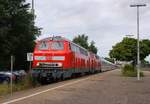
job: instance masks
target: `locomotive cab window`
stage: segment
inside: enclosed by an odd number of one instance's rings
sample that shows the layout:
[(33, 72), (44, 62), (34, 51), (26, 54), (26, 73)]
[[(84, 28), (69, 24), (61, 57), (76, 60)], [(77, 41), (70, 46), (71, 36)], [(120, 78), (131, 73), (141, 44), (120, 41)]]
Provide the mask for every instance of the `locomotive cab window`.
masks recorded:
[(39, 44), (38, 49), (41, 50), (48, 50), (49, 46), (47, 42), (43, 41)]
[(64, 50), (64, 42), (52, 42), (51, 45), (51, 49), (54, 50)]

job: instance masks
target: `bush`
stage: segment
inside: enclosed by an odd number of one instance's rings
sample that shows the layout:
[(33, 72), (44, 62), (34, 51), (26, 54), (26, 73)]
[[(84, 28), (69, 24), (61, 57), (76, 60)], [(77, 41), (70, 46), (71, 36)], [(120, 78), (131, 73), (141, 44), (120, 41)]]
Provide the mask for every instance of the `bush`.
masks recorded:
[[(40, 86), (40, 84), (35, 80), (37, 79), (34, 79), (30, 76), (32, 75), (27, 74), (29, 75), (25, 76), (26, 77), (22, 80), (21, 80), (17, 83), (13, 83), (13, 92), (19, 91), (32, 88), (35, 87)], [(2, 96), (10, 93), (10, 84), (0, 84), (0, 98)]]
[[(123, 76), (132, 77), (137, 77), (137, 69), (132, 65), (127, 64), (127, 65), (124, 66), (122, 70), (122, 74)], [(140, 72), (140, 76), (143, 77), (144, 76), (143, 72)]]
[[(20, 90), (24, 90), (24, 89), (32, 88), (37, 86), (39, 86), (39, 83), (36, 81), (36, 79), (33, 79), (33, 77), (29, 74), (21, 81), (18, 84), (16, 84), (18, 90), (20, 89)], [(19, 89), (18, 88), (19, 88)]]

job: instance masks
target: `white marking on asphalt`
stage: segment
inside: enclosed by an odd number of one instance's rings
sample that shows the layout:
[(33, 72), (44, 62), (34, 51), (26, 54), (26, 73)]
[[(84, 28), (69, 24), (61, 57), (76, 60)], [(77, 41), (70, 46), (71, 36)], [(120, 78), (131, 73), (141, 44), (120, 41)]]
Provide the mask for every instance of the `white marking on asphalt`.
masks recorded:
[[(91, 77), (89, 77), (82, 79), (69, 83), (65, 84), (52, 88), (39, 92), (26, 96), (22, 97), (12, 100), (2, 103), (3, 104), (8, 104), (12, 103), (26, 99), (40, 94), (50, 91), (60, 88), (62, 88), (62, 87), (74, 84), (88, 79), (94, 76), (89, 76)], [(93, 75), (95, 76), (97, 75)]]

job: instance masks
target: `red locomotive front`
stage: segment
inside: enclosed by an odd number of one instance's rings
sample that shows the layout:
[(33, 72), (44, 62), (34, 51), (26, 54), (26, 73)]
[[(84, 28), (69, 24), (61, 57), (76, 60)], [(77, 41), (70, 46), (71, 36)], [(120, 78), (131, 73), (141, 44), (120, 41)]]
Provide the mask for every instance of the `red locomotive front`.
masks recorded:
[(45, 81), (45, 80), (49, 81), (53, 79), (57, 79), (66, 77), (71, 75), (68, 72), (66, 75), (67, 70), (69, 70), (72, 66), (71, 67), (72, 63), (71, 65), (72, 54), (69, 48), (69, 42), (65, 40), (60, 37), (55, 37), (50, 38), (47, 38), (37, 42), (34, 52), (34, 56), (33, 59), (34, 59), (32, 67), (33, 71), (33, 75), (42, 80), (41, 82)]
[(66, 41), (57, 41), (47, 40), (43, 40), (38, 42), (34, 52), (34, 55), (33, 68), (58, 68), (67, 69), (70, 63), (66, 61), (70, 59), (69, 54), (68, 46), (66, 45), (68, 45)]

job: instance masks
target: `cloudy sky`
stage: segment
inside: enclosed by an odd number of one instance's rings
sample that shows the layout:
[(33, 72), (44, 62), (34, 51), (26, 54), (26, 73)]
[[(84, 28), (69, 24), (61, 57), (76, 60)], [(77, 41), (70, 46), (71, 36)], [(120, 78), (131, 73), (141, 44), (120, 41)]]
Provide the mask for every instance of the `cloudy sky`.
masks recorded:
[[(43, 28), (42, 30), (42, 34), (39, 38), (39, 39), (54, 35), (58, 36), (63, 36), (68, 38), (71, 40), (76, 36), (79, 34), (85, 34), (89, 36), (89, 41), (94, 40), (99, 50), (98, 54), (104, 57), (108, 56), (109, 50), (111, 50), (113, 45), (117, 44), (116, 43), (121, 41), (125, 36), (130, 34), (135, 35), (136, 38), (136, 8), (132, 8), (128, 6), (131, 4), (140, 3), (146, 3), (147, 5), (146, 7), (142, 7), (140, 10), (140, 38), (146, 38), (150, 39), (150, 0), (35, 0), (36, 25)], [(27, 2), (31, 2), (31, 0), (27, 0)]]

